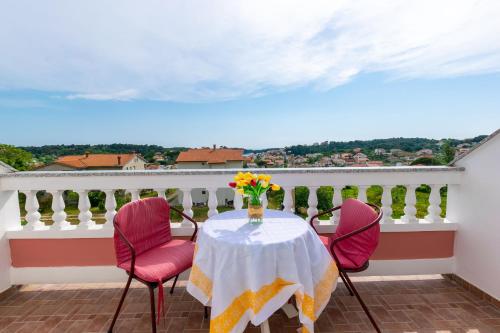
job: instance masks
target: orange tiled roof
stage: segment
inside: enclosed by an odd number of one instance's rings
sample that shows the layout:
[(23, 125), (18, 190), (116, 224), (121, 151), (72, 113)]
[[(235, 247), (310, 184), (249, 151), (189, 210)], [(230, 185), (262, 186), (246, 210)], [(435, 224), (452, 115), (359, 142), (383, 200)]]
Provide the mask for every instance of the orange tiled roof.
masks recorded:
[(188, 151), (182, 152), (178, 155), (176, 162), (205, 162), (209, 164), (221, 164), (225, 163), (229, 161), (244, 161), (246, 157), (243, 157), (243, 149), (230, 149), (224, 148), (216, 149), (204, 148), (199, 149), (189, 149)]
[[(123, 166), (127, 163), (137, 155), (132, 153), (130, 154), (99, 154), (77, 155), (60, 156), (55, 162), (55, 163), (69, 166), (75, 168), (82, 169), (94, 167), (114, 167)], [(120, 163), (118, 163), (118, 157), (120, 157)]]

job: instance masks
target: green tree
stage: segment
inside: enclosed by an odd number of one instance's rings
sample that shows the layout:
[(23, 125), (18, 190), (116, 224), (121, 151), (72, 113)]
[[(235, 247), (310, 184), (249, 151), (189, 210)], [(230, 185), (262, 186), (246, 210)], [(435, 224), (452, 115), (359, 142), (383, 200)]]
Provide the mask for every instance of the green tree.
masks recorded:
[(9, 145), (4, 144), (0, 144), (0, 160), (9, 165), (20, 171), (29, 170), (31, 166), (32, 162), (32, 157), (31, 153), (19, 148)]
[(441, 159), (444, 164), (448, 164), (449, 163), (454, 159), (455, 155), (455, 150), (447, 140), (441, 147)]
[(427, 166), (444, 165), (440, 161), (434, 158), (426, 157), (421, 157), (416, 159), (410, 164), (413, 165), (423, 165)]

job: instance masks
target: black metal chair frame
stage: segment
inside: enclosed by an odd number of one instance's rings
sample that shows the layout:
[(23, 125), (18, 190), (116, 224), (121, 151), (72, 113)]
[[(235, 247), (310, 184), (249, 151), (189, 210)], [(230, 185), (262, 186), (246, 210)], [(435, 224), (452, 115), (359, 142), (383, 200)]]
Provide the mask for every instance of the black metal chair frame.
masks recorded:
[[(362, 265), (359, 268), (353, 269), (346, 268), (342, 266), (334, 250), (336, 244), (355, 235), (359, 234), (374, 227), (375, 225), (379, 224), (383, 214), (379, 207), (369, 203), (365, 203), (376, 210), (377, 214), (378, 214), (374, 221), (365, 226), (350, 232), (337, 238), (333, 239), (330, 245), (330, 251), (338, 268), (340, 276), (351, 296), (355, 296), (375, 329), (379, 333), (381, 332), (376, 322), (369, 311), (369, 310), (354, 286), (347, 273), (355, 273), (365, 271), (369, 266), (369, 259)], [(313, 222), (319, 217), (329, 213), (332, 213), (337, 210), (341, 209), (342, 205), (340, 205), (312, 216), (310, 220), (310, 224), (317, 234), (317, 231)]]
[[(154, 289), (158, 287), (159, 283), (146, 281), (140, 278), (135, 275), (135, 268), (136, 252), (133, 245), (130, 242), (125, 236), (122, 231), (118, 226), (116, 222), (116, 216), (113, 223), (113, 224), (120, 237), (128, 247), (131, 253), (131, 267), (130, 271), (126, 271), (129, 277), (127, 281), (119, 303), (107, 333), (112, 332), (122, 306), (130, 286), (132, 279), (134, 279), (146, 285), (149, 290), (151, 310), (152, 333), (157, 333), (155, 308)], [(190, 239), (193, 242), (198, 232), (198, 226), (196, 221), (179, 210), (173, 207), (169, 208), (194, 224), (194, 232)], [(162, 279), (162, 284), (174, 278), (172, 286), (170, 289), (170, 294), (173, 294), (175, 286), (179, 276), (179, 274)], [(209, 315), (205, 306), (205, 318)]]

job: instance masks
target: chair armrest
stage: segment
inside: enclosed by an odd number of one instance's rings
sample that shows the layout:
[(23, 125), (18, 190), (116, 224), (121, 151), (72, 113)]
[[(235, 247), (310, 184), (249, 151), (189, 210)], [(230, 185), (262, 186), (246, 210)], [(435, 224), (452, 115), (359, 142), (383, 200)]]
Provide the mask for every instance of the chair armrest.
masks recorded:
[(135, 249), (128, 239), (125, 236), (119, 227), (116, 222), (116, 215), (113, 221), (113, 222), (113, 224), (115, 229), (118, 233), (120, 238), (122, 239), (129, 249), (131, 253), (131, 258), (130, 273), (129, 271), (130, 276), (134, 276), (136, 254)]
[(195, 228), (194, 232), (191, 238), (191, 240), (192, 242), (195, 238), (197, 234), (198, 230), (198, 225), (196, 221), (192, 218), (185, 214), (183, 212), (176, 208), (171, 206), (170, 208), (174, 211), (181, 215), (183, 217), (188, 220), (194, 224), (194, 228)]
[(314, 226), (313, 221), (317, 218), (324, 215), (332, 212), (337, 210), (341, 208), (341, 205), (337, 206), (319, 213), (311, 217), (309, 223), (313, 229), (317, 232), (316, 228)]

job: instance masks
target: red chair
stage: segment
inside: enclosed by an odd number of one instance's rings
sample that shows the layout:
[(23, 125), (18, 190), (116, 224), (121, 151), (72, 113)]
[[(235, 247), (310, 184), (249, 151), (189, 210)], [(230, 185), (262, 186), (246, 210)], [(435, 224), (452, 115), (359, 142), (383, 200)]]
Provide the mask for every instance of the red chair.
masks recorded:
[[(137, 200), (123, 206), (114, 218), (114, 242), (118, 267), (124, 269), (129, 276), (124, 290), (110, 326), (108, 332), (112, 331), (133, 278), (143, 283), (148, 287), (150, 296), (152, 331), (156, 332), (154, 289), (158, 286), (158, 320), (163, 308), (163, 283), (174, 278), (170, 293), (172, 294), (179, 275), (191, 267), (194, 253), (194, 241), (198, 228), (197, 223), (192, 219), (178, 210), (170, 206), (164, 198), (150, 198), (142, 200)], [(170, 213), (171, 209), (194, 224), (194, 231), (190, 240), (172, 239), (170, 224)]]
[(342, 205), (317, 214), (311, 218), (310, 223), (314, 229), (313, 221), (320, 216), (327, 214), (340, 209), (340, 219), (335, 233), (330, 237), (320, 236), (321, 240), (330, 252), (339, 270), (339, 274), (348, 290), (351, 296), (356, 296), (364, 311), (366, 313), (377, 332), (381, 332), (365, 304), (354, 286), (347, 273), (361, 272), (367, 269), (369, 265), (369, 259), (375, 250), (378, 244), (380, 231), (380, 221), (382, 217), (382, 212), (377, 206), (365, 203), (355, 199), (346, 199)]

